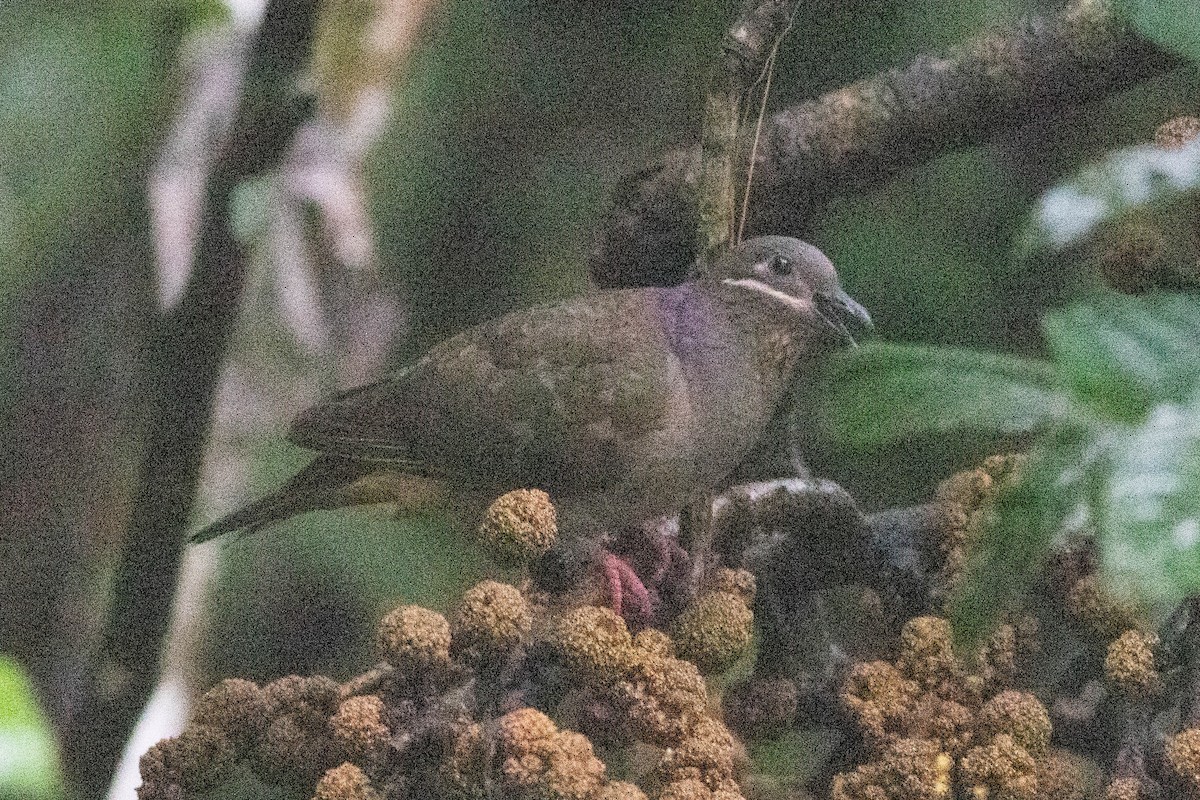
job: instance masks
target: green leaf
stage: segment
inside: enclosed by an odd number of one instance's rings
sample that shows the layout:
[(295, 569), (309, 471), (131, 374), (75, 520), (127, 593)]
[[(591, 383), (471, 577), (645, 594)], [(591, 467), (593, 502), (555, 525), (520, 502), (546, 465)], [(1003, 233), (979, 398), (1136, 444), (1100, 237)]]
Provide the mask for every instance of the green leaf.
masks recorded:
[(1181, 600), (1200, 591), (1200, 391), (1188, 405), (1168, 404), (1155, 408), (1141, 427), (1121, 431), (1112, 441), (1112, 474), (1096, 502), (1102, 567), (1114, 589), (1160, 612), (1170, 611)]
[(38, 707), (25, 674), (13, 660), (0, 655), (0, 797), (46, 798), (61, 796), (61, 784), (54, 738)]
[(1045, 192), (1040, 199), (1017, 247), (1017, 257), (1027, 258), (1035, 251), (1045, 248), (1060, 250), (1082, 242), (1101, 224), (1136, 208), (1168, 200), (1200, 186), (1200, 138), (1181, 148), (1170, 150), (1151, 145), (1141, 145), (1114, 151), (1098, 162), (1086, 167), (1067, 181)]
[(969, 554), (967, 572), (959, 593), (953, 600), (951, 614), (957, 634), (965, 641), (975, 641), (992, 628), (1003, 613), (1017, 606), (1044, 562), (1054, 538), (1062, 531), (1068, 519), (1084, 506), (1090, 488), (1104, 468), (1103, 450), (1091, 431), (1065, 428), (1046, 437), (1032, 453), (1029, 463), (1024, 466), (1016, 483), (1001, 490), (996, 499), (991, 518)]
[(1047, 314), (1042, 324), (1055, 365), (1078, 398), (1100, 414), (1116, 421), (1139, 423), (1156, 404), (1187, 401), (1200, 377), (1200, 297), (1186, 294), (1159, 294), (1141, 298), (1113, 293), (1095, 296), (1090, 301)]
[(916, 436), (971, 431), (1009, 435), (1028, 433), (1074, 418), (1069, 397), (1051, 364), (1010, 356), (961, 349), (875, 343), (834, 358), (821, 377), (818, 417), (823, 427), (833, 438), (862, 447), (871, 447)]
[(1162, 46), (1188, 58), (1200, 60), (1200, 13), (1194, 0), (1118, 0), (1117, 5), (1126, 18), (1130, 20), (1140, 33)]

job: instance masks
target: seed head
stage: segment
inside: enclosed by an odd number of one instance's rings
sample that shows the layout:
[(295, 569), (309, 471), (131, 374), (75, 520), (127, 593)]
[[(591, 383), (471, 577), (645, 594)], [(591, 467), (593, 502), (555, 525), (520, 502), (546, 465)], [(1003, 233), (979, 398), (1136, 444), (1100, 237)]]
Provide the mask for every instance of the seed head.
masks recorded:
[(557, 536), (556, 511), (547, 493), (536, 489), (518, 489), (502, 495), (490, 505), (478, 530), (481, 543), (493, 558), (503, 563), (515, 565), (526, 564), (539, 558), (549, 550)]

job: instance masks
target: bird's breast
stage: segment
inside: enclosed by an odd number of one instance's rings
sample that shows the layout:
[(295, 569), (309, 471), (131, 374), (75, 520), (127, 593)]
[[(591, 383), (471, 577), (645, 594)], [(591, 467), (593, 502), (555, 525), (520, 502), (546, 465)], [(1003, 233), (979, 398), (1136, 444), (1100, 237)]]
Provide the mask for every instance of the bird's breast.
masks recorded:
[(798, 356), (793, 336), (783, 326), (763, 325), (739, 317), (736, 312), (708, 293), (687, 285), (664, 291), (660, 306), (672, 351), (679, 364), (689, 401), (691, 418), (690, 449), (696, 459), (698, 485), (711, 484), (725, 476), (759, 439), (780, 402)]

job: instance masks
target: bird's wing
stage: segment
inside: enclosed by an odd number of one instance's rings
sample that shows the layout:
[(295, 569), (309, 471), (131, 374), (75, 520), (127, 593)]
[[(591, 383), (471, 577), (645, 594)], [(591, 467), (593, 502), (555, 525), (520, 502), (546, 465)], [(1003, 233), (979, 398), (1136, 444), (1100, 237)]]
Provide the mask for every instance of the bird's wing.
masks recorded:
[(373, 468), (369, 463), (328, 456), (320, 456), (294, 476), (290, 481), (266, 497), (234, 511), (192, 535), (189, 540), (195, 545), (227, 533), (245, 528), (253, 531), (298, 513), (339, 505), (336, 501), (331, 502), (336, 492), (368, 475)]
[(495, 486), (540, 485), (551, 489), (568, 480), (572, 489), (600, 490), (618, 484), (643, 454), (644, 442), (679, 426), (686, 417), (686, 384), (662, 332), (652, 290), (608, 292), (571, 303), (542, 306), (510, 314), (471, 329), (433, 348), (424, 358), (390, 378), (338, 396), (299, 417), (293, 429), (293, 439), (303, 445), (345, 457), (392, 461), (413, 472)]

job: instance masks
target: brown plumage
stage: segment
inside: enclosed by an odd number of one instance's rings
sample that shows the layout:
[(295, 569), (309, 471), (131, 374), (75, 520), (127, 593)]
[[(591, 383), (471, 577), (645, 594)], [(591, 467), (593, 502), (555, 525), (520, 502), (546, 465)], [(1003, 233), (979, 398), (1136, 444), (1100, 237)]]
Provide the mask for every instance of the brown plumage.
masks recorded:
[(849, 327), (870, 325), (867, 313), (841, 290), (833, 264), (815, 247), (788, 237), (762, 237), (746, 241), (716, 263), (716, 277), (672, 287), (604, 291), (511, 313), (465, 331), (433, 347), (422, 359), (375, 383), (345, 392), (301, 414), (290, 431), (292, 442), (319, 452), (314, 461), (275, 493), (212, 524), (192, 537), (196, 543), (241, 528), (255, 529), (300, 512), (387, 499), (406, 512), (487, 500), (513, 488), (544, 488), (561, 508), (610, 527), (677, 511), (695, 491), (717, 486), (756, 444), (802, 368), (832, 348), (853, 341)]

